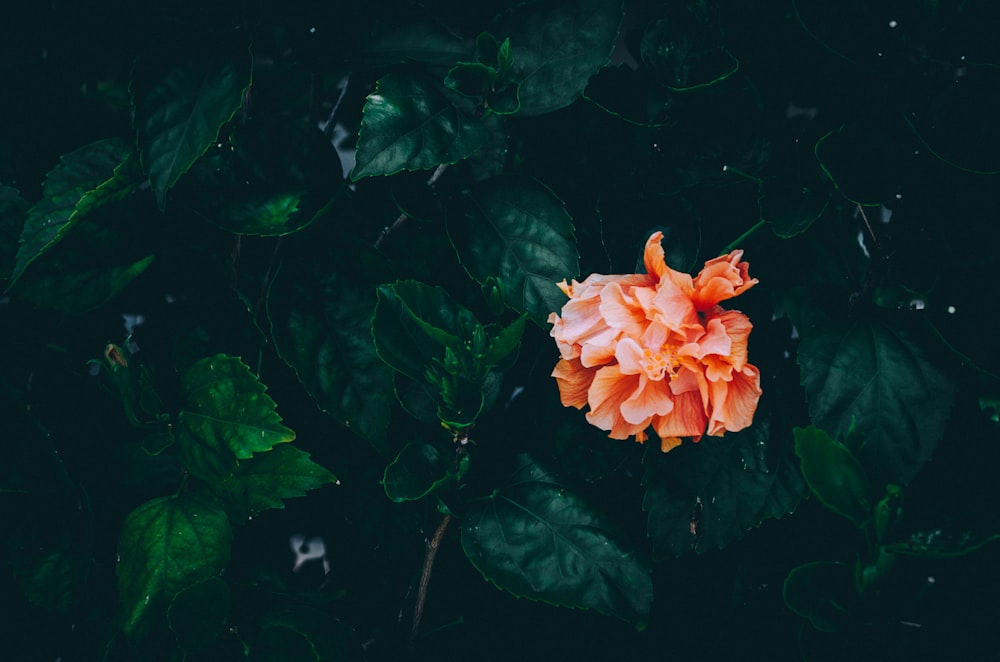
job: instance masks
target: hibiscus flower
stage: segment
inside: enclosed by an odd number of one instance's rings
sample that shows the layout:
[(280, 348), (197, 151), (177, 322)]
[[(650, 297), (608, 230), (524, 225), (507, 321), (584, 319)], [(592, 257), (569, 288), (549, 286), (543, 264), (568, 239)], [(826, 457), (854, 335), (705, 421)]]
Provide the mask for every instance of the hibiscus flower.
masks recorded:
[(683, 436), (698, 442), (704, 434), (721, 437), (726, 431), (738, 431), (750, 425), (761, 393), (759, 370), (748, 362), (748, 340), (752, 324), (742, 312), (723, 309), (718, 303), (741, 294), (758, 282), (749, 277), (747, 262), (741, 262), (742, 250), (710, 260), (696, 277), (673, 270), (665, 263), (660, 231), (649, 237), (643, 254), (647, 274), (612, 275), (592, 274), (582, 282), (558, 283), (569, 299), (560, 312), (550, 314), (551, 333), (562, 355), (551, 375), (556, 378), (563, 406), (588, 407), (587, 421), (618, 439), (647, 440), (647, 430), (652, 426), (665, 453), (680, 444)]

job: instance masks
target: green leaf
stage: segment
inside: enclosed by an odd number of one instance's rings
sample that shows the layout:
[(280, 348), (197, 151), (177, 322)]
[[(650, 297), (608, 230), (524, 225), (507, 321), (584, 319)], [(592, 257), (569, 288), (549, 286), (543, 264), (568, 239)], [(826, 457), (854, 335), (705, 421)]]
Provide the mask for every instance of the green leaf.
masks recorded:
[(361, 650), (352, 628), (324, 611), (299, 605), (278, 608), (261, 618), (259, 637), (252, 640), (251, 659), (283, 662), (287, 660), (346, 661), (362, 659)]
[(645, 453), (643, 483), (646, 490), (642, 506), (648, 513), (648, 534), (653, 544), (654, 560), (677, 557), (692, 549), (701, 553), (721, 548), (739, 539), (766, 519), (780, 517), (793, 511), (808, 490), (786, 445), (770, 438), (770, 424), (760, 418), (751, 428), (719, 438), (705, 437), (698, 443), (686, 443), (663, 454), (655, 443), (648, 446)]
[(14, 270), (10, 279), (11, 285), (19, 279), (29, 265), (65, 237), (70, 228), (88, 212), (114, 199), (120, 198), (138, 184), (133, 161), (129, 159), (130, 151), (124, 140), (112, 138), (93, 142), (61, 157), (60, 163), (47, 174), (42, 199), (28, 210), (17, 253)]
[(133, 510), (126, 518), (119, 543), (118, 586), (124, 617), (124, 632), (132, 639), (139, 639), (154, 625), (154, 621), (165, 616), (169, 605), (178, 592), (200, 582), (219, 576), (228, 563), (231, 543), (231, 530), (225, 512), (208, 500), (194, 493), (187, 492), (176, 496), (153, 499)]
[(785, 603), (793, 612), (809, 620), (816, 629), (826, 632), (833, 632), (843, 630), (855, 620), (853, 615), (860, 603), (860, 596), (857, 591), (851, 566), (845, 563), (820, 561), (805, 564), (797, 567), (791, 571), (784, 582), (783, 595)]
[(165, 208), (166, 194), (218, 138), (221, 127), (230, 120), (241, 107), (244, 92), (250, 84), (250, 75), (230, 62), (199, 60), (174, 69), (144, 93), (137, 95), (133, 83), (133, 102), (142, 166), (148, 175), (160, 210)]
[(950, 527), (933, 529), (917, 531), (911, 534), (904, 540), (887, 545), (887, 551), (898, 554), (934, 559), (942, 559), (960, 557), (978, 550), (988, 544), (1000, 540), (1000, 532), (986, 532), (969, 529), (958, 530)]
[(539, 325), (545, 325), (549, 313), (560, 310), (567, 299), (555, 283), (578, 275), (579, 264), (572, 222), (561, 201), (546, 187), (536, 180), (521, 176), (499, 176), (476, 185), (451, 207), (448, 214), (448, 233), (464, 267), (473, 278), (482, 284), (492, 277), (502, 279), (505, 299), (516, 310), (526, 312)]
[(772, 230), (778, 237), (789, 238), (805, 232), (825, 211), (832, 196), (828, 188), (816, 183), (811, 186), (802, 184), (799, 180), (787, 178), (766, 179), (761, 182), (758, 200), (758, 207), (760, 219), (770, 224)]
[(867, 476), (862, 466), (847, 447), (830, 437), (825, 431), (814, 426), (803, 428), (794, 428), (795, 451), (801, 462), (802, 473), (812, 492), (826, 507), (849, 519), (858, 527), (864, 527), (872, 518), (872, 506), (869, 499), (870, 489)]
[(266, 388), (240, 359), (219, 354), (196, 362), (182, 376), (182, 392), (184, 407), (179, 416), (179, 439), (183, 463), (194, 475), (207, 480), (216, 479), (230, 472), (236, 466), (236, 460), (248, 459), (255, 453), (270, 450), (274, 445), (293, 440), (296, 433), (281, 424), (281, 419), (275, 411), (276, 404), (265, 392)]
[[(37, 606), (54, 611), (66, 612), (72, 604), (74, 575), (73, 540), (67, 531), (27, 529), (10, 534), (6, 550), (9, 554), (10, 570), (28, 601)], [(54, 523), (48, 523), (44, 528), (55, 527)]]
[(481, 99), (492, 87), (498, 75), (496, 69), (481, 63), (459, 62), (447, 74), (444, 81), (446, 87), (462, 95), (476, 99)]
[(424, 16), (416, 17), (408, 16), (402, 20), (387, 14), (387, 20), (378, 26), (362, 48), (348, 57), (357, 59), (360, 64), (378, 67), (412, 61), (424, 63), (433, 66), (450, 67), (458, 61), (469, 59), (470, 53), (464, 40), (452, 32), (444, 25), (436, 20)]
[(194, 653), (204, 650), (217, 640), (223, 631), (231, 610), (231, 596), (227, 583), (218, 577), (213, 577), (187, 587), (175, 595), (168, 609), (167, 616), (170, 628), (176, 635), (179, 646), (187, 653)]
[(495, 336), (491, 340), (489, 351), (485, 357), (484, 361), (489, 365), (495, 365), (519, 348), (527, 317), (523, 315), (505, 327)]
[(356, 163), (351, 175), (352, 181), (375, 175), (390, 175), (405, 170), (421, 170), (458, 162), (476, 152), (487, 140), (488, 132), (481, 122), (466, 115), (452, 104), (432, 83), (416, 75), (393, 73), (379, 79), (375, 91), (366, 99), (357, 146)]
[(336, 477), (326, 469), (310, 459), (310, 455), (289, 444), (283, 444), (244, 460), (240, 461), (235, 470), (223, 480), (212, 486), (226, 505), (231, 522), (245, 521), (269, 509), (283, 509), (285, 499), (305, 496), (307, 492), (337, 481)]
[[(411, 442), (404, 447), (393, 461), (385, 470), (382, 483), (387, 496), (394, 502), (417, 500), (434, 491), (457, 478), (457, 468), (453, 459), (443, 454), (433, 445), (423, 442)], [(462, 456), (467, 459), (467, 455)]]
[(29, 206), (27, 202), (21, 197), (18, 189), (0, 184), (0, 290), (5, 290), (9, 275), (13, 274), (18, 247), (18, 239), (23, 228)]
[(891, 482), (906, 485), (929, 459), (944, 430), (954, 399), (954, 388), (949, 378), (929, 361), (922, 348), (901, 325), (888, 318), (880, 321), (859, 321), (846, 325), (830, 322), (811, 328), (799, 328), (802, 338), (798, 351), (798, 360), (813, 422), (834, 436), (846, 439), (850, 429), (861, 443), (857, 446), (849, 445), (875, 485)]
[(711, 86), (728, 78), (739, 69), (739, 61), (721, 43), (721, 37), (714, 23), (688, 19), (679, 21), (679, 17), (654, 21), (643, 33), (640, 45), (640, 58), (654, 73), (658, 81), (670, 90), (681, 92)]
[(568, 105), (580, 97), (590, 78), (609, 62), (623, 16), (623, 2), (611, 0), (573, 0), (565, 1), (548, 0), (518, 5), (495, 18), (488, 31), (498, 39), (510, 39), (511, 77), (520, 84), (518, 114), (526, 116), (547, 113)]
[(310, 252), (307, 244), (295, 243), (284, 260), (267, 293), (267, 314), (278, 355), (294, 369), (299, 380), (321, 409), (370, 442), (383, 456), (391, 457), (394, 451), (387, 447), (387, 428), (393, 398), (393, 371), (377, 356), (370, 328), (376, 301), (375, 287), (389, 272), (383, 259), (372, 249), (341, 240), (333, 250), (325, 250), (317, 256)]
[(487, 580), (517, 596), (561, 606), (590, 609), (644, 626), (649, 615), (652, 598), (652, 584), (648, 568), (637, 556), (633, 548), (618, 537), (610, 522), (587, 504), (529, 456), (522, 454), (517, 459), (518, 466), (507, 485), (471, 508), (462, 523), (461, 540), (466, 555)]

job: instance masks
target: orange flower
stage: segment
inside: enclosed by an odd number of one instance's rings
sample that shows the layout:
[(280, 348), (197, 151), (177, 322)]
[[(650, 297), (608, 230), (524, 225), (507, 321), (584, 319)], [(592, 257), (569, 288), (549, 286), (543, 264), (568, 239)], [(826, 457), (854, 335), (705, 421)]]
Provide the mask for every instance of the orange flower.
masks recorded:
[(742, 250), (709, 261), (695, 278), (671, 269), (665, 262), (660, 231), (647, 240), (644, 257), (647, 274), (621, 275), (592, 274), (582, 282), (558, 283), (570, 299), (559, 313), (548, 317), (561, 357), (551, 375), (557, 380), (563, 406), (589, 407), (586, 417), (591, 424), (608, 431), (611, 438), (645, 440), (650, 425), (659, 437), (664, 453), (679, 444), (682, 436), (698, 441), (703, 435), (718, 436), (750, 426), (761, 393), (759, 370), (748, 363), (747, 344), (752, 325), (744, 313), (720, 308), (719, 302), (739, 295), (758, 282), (748, 276), (748, 263), (740, 261)]

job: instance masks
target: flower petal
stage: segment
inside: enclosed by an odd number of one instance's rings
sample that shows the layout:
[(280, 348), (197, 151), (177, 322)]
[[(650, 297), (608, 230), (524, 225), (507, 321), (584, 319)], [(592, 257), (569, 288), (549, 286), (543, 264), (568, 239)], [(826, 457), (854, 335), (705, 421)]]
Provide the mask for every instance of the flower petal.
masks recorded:
[(642, 424), (629, 424), (621, 414), (621, 405), (636, 392), (639, 386), (640, 377), (636, 375), (626, 375), (621, 372), (616, 364), (598, 369), (588, 392), (590, 410), (586, 415), (588, 422), (603, 430), (610, 431), (609, 437), (617, 439), (626, 439), (632, 435), (643, 431), (648, 425), (648, 421)]
[(643, 427), (648, 426), (654, 415), (667, 415), (674, 407), (673, 397), (666, 381), (657, 381), (641, 378), (639, 386), (629, 399), (623, 402), (620, 407), (621, 413), (626, 422), (636, 425), (643, 423)]
[(736, 250), (725, 256), (721, 256), (708, 261), (694, 280), (694, 291), (692, 300), (699, 311), (709, 310), (721, 301), (735, 297), (744, 292), (757, 283), (757, 279), (751, 279), (748, 272), (749, 268), (749, 263), (739, 261), (743, 254), (743, 250)]
[(551, 375), (556, 379), (560, 394), (560, 399), (563, 406), (572, 406), (580, 409), (587, 404), (587, 394), (596, 371), (582, 366), (579, 360), (567, 360), (563, 359), (557, 363)]
[(674, 406), (672, 411), (665, 415), (659, 417), (653, 421), (654, 429), (661, 440), (672, 437), (691, 437), (698, 440), (704, 433), (708, 419), (703, 408), (700, 395), (697, 391), (688, 391), (679, 395), (674, 395)]
[(750, 426), (762, 392), (760, 385), (760, 374), (758, 368), (747, 363), (741, 371), (734, 372), (732, 380), (728, 382), (710, 382), (711, 415), (707, 431), (710, 436), (722, 436), (725, 431), (735, 432)]

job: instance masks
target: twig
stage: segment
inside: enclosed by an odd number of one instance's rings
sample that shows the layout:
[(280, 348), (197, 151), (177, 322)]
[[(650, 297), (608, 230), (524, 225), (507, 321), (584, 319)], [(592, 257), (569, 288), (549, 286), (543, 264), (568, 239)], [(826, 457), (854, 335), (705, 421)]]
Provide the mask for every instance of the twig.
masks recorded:
[(445, 514), (442, 519), (433, 537), (428, 541), (414, 612), (411, 634), (411, 640), (416, 638), (419, 628), (426, 599), (432, 569), (437, 552), (446, 529), (451, 519), (451, 515)]

